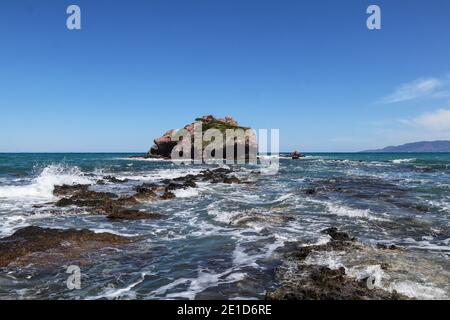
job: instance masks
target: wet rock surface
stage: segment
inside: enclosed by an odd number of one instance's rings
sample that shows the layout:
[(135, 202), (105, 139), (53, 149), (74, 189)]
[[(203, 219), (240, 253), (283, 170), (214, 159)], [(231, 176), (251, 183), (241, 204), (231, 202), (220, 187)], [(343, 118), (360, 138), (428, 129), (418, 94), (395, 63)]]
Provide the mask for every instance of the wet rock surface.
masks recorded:
[(153, 213), (149, 213), (138, 210), (130, 209), (126, 209), (120, 208), (122, 209), (117, 209), (113, 210), (113, 212), (108, 215), (107, 218), (113, 220), (142, 220), (155, 219), (159, 219), (163, 216), (161, 214)]
[(87, 190), (83, 188), (81, 191), (75, 192), (69, 197), (62, 198), (55, 203), (55, 206), (60, 207), (66, 207), (71, 206), (92, 208), (92, 213), (99, 214), (107, 214), (111, 213), (116, 210), (125, 206), (133, 206), (139, 203), (137, 199), (133, 197), (129, 196), (125, 196), (119, 197), (116, 194), (112, 193), (99, 192)]
[(113, 202), (118, 197), (114, 193), (110, 193), (100, 192), (85, 190), (80, 190), (82, 191), (75, 192), (69, 197), (58, 200), (55, 205), (59, 207), (73, 206), (84, 207), (101, 207)]
[(84, 184), (77, 184), (75, 185), (66, 185), (58, 186), (58, 185), (54, 187), (53, 194), (56, 196), (69, 196), (82, 192), (87, 192), (89, 187), (89, 185)]
[(358, 243), (355, 238), (333, 227), (323, 230), (322, 233), (330, 235), (331, 239), (328, 243), (321, 245), (302, 246), (294, 243), (288, 250), (284, 257), (283, 265), (277, 268), (276, 274), (281, 286), (266, 293), (266, 299), (271, 300), (391, 300), (408, 299), (404, 296), (399, 294), (395, 291), (390, 292), (380, 288), (373, 286), (373, 280), (369, 277), (361, 279), (357, 279), (349, 275), (344, 267), (331, 268), (323, 265), (309, 263), (308, 260), (314, 253), (327, 252), (347, 252), (360, 250), (362, 244)]
[(347, 233), (339, 231), (336, 227), (330, 227), (332, 228), (328, 228), (321, 231), (323, 232), (321, 233), (329, 235), (334, 241), (352, 241), (357, 240), (353, 237), (350, 237)]
[(103, 177), (103, 180), (105, 180), (112, 183), (125, 183), (129, 181), (129, 179), (119, 179), (113, 176), (107, 176)]
[(368, 289), (367, 280), (358, 281), (348, 277), (344, 268), (340, 268), (334, 270), (327, 267), (319, 266), (303, 266), (297, 271), (308, 275), (303, 277), (300, 283), (295, 284), (296, 279), (294, 277), (292, 286), (288, 290), (284, 289), (279, 289), (269, 293), (266, 298), (272, 300), (397, 300), (406, 298), (394, 292), (392, 293), (379, 289)]
[[(72, 229), (57, 229), (43, 228), (35, 226), (31, 226), (17, 230), (13, 235), (0, 239), (0, 267), (5, 267), (14, 262), (19, 265), (24, 265), (38, 261), (51, 263), (50, 252), (60, 260), (65, 258), (69, 259), (86, 251), (114, 245), (124, 245), (133, 241), (129, 238), (109, 233), (96, 233), (92, 231), (84, 229), (80, 230)], [(47, 253), (44, 259), (38, 255), (35, 255), (39, 253)]]

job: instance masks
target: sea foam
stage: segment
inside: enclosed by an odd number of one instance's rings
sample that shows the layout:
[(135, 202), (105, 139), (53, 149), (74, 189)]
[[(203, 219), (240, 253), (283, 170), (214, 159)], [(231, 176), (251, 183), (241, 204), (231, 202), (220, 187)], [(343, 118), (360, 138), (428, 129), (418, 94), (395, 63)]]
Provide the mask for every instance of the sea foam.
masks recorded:
[(78, 167), (73, 167), (60, 164), (56, 165), (50, 165), (44, 168), (38, 176), (31, 180), (29, 184), (22, 185), (4, 186), (0, 186), (0, 198), (13, 199), (53, 199), (53, 190), (56, 185), (61, 185), (68, 184), (66, 185), (81, 184), (91, 184), (92, 182), (88, 177), (84, 176), (82, 172)]
[(407, 163), (412, 162), (416, 160), (415, 158), (407, 158), (405, 159), (396, 159), (392, 160), (392, 163), (396, 164)]

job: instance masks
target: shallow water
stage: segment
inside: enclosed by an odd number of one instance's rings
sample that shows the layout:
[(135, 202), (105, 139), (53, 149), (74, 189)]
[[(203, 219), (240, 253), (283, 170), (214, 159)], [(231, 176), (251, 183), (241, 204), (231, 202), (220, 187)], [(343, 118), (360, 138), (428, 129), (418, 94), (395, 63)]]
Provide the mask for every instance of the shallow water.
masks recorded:
[[(305, 244), (322, 243), (329, 239), (319, 232), (326, 227), (335, 226), (355, 236), (363, 243), (374, 246), (378, 243), (395, 244), (407, 249), (407, 254), (400, 256), (382, 256), (400, 269), (386, 275), (375, 264), (363, 264), (361, 257), (339, 256), (316, 257), (311, 263), (348, 267), (349, 273), (358, 278), (362, 273), (377, 274), (384, 288), (396, 290), (411, 297), (447, 299), (449, 295), (450, 269), (450, 154), (308, 154), (306, 158), (295, 160), (281, 157), (279, 171), (268, 174), (255, 174), (256, 167), (247, 166), (235, 167), (236, 174), (253, 183), (233, 185), (201, 183), (196, 189), (177, 190), (175, 199), (141, 205), (143, 209), (164, 214), (166, 218), (159, 220), (110, 222), (103, 216), (91, 215), (89, 209), (55, 208), (50, 202), (58, 199), (52, 195), (54, 185), (84, 183), (93, 183), (101, 177), (110, 175), (131, 180), (123, 184), (92, 185), (93, 190), (130, 194), (133, 187), (142, 183), (181, 176), (201, 171), (206, 166), (183, 166), (167, 161), (128, 159), (129, 154), (0, 154), (0, 238), (10, 235), (17, 229), (30, 225), (60, 228), (88, 228), (99, 232), (106, 231), (128, 236), (141, 235), (145, 239), (131, 246), (106, 249), (90, 254), (91, 263), (82, 266), (82, 289), (69, 291), (66, 286), (66, 265), (59, 269), (43, 270), (31, 267), (0, 270), (0, 298), (72, 298), (95, 299), (104, 298), (139, 299), (216, 298), (237, 299), (241, 298), (262, 299), (267, 290), (277, 285), (273, 270), (279, 264), (283, 249), (288, 242), (297, 241)], [(304, 191), (314, 188), (322, 191), (310, 195)], [(368, 257), (376, 255), (368, 250)]]

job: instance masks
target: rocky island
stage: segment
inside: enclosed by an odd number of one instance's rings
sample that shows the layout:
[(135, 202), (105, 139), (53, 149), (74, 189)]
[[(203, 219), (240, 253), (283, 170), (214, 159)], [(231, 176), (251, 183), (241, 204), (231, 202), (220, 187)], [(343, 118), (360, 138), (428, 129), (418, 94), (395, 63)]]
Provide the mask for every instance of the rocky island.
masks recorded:
[[(245, 159), (256, 157), (257, 147), (256, 137), (251, 128), (242, 126), (231, 116), (227, 116), (223, 118), (217, 118), (212, 115), (206, 115), (195, 119), (195, 121), (182, 127), (191, 137), (191, 157), (194, 159), (196, 142), (194, 140), (196, 136), (195, 133), (196, 125), (201, 126), (201, 151), (202, 155), (208, 145), (215, 140), (206, 138), (205, 134), (208, 130), (215, 129), (222, 133), (223, 139), (222, 156), (216, 157), (225, 159), (230, 157), (236, 159), (238, 154), (237, 150), (242, 147), (245, 152)], [(154, 139), (154, 144), (143, 158), (150, 158), (171, 159), (173, 150), (182, 140), (175, 139), (178, 129), (172, 129), (165, 132), (161, 137)], [(236, 136), (228, 136), (228, 131), (239, 132), (245, 134), (241, 140)], [(227, 155), (227, 145), (235, 146), (233, 155)], [(212, 150), (212, 156), (215, 156), (215, 152), (219, 150)]]

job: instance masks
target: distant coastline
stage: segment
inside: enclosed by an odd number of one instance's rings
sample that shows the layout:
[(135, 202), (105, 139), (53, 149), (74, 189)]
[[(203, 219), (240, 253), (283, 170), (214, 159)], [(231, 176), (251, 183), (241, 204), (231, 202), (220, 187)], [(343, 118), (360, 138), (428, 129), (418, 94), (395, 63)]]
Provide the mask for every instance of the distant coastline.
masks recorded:
[(415, 153), (413, 152), (422, 153), (443, 153), (450, 152), (450, 141), (446, 140), (441, 140), (437, 141), (424, 141), (409, 143), (397, 146), (390, 146), (380, 149), (369, 150), (361, 151), (363, 153)]

